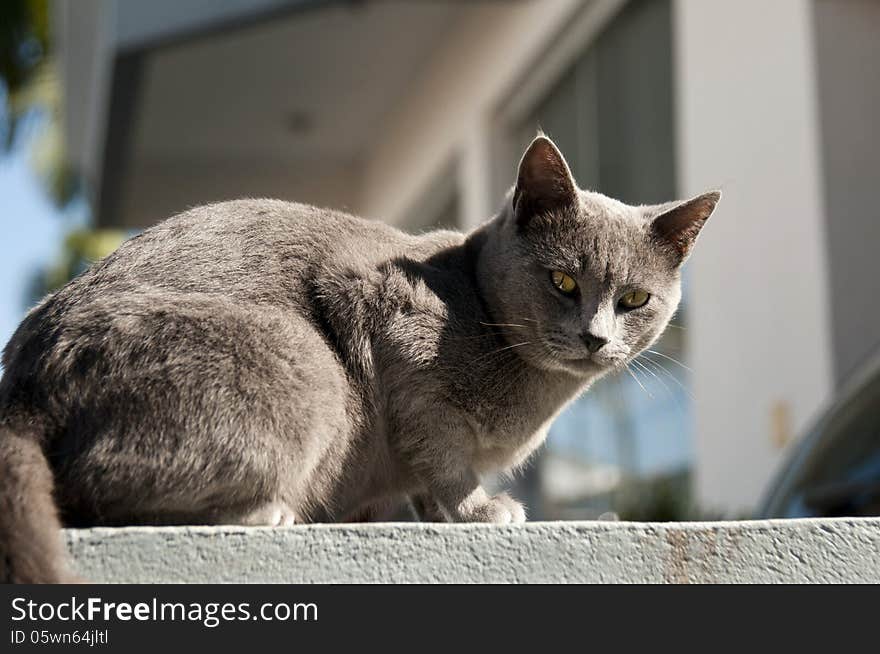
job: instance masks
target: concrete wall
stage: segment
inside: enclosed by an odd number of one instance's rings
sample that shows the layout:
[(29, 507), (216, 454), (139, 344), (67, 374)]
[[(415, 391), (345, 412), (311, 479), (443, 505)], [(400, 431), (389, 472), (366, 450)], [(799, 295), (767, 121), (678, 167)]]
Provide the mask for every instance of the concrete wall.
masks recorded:
[(674, 8), (678, 119), (678, 157), (681, 191), (684, 196), (720, 187), (725, 197), (709, 222), (689, 264), (690, 281), (688, 344), (693, 375), (696, 491), (702, 504), (733, 513), (753, 506), (795, 435), (801, 433), (828, 399), (832, 386), (830, 320), (814, 60), (812, 3), (807, 0), (677, 1)]
[(310, 525), (279, 529), (219, 527), (89, 529), (65, 531), (68, 546), (80, 574), (95, 582), (389, 583), (741, 583), (880, 582), (880, 518), (705, 523), (663, 523), (576, 522), (534, 523), (518, 526), (427, 524)]

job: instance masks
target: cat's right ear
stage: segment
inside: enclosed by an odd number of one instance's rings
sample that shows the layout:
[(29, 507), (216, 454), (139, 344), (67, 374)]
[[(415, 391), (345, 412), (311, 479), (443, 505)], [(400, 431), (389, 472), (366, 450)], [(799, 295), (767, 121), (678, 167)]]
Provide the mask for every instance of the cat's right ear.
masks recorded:
[(721, 197), (721, 192), (717, 190), (702, 194), (684, 202), (663, 204), (656, 216), (652, 218), (651, 231), (654, 240), (666, 250), (671, 253), (677, 265), (681, 265), (688, 256), (693, 247), (701, 229), (713, 212)]
[(536, 216), (549, 214), (577, 204), (576, 185), (564, 157), (552, 141), (544, 135), (539, 135), (531, 143), (524, 154), (519, 165), (517, 180), (512, 202), (512, 207), (518, 225), (523, 226)]

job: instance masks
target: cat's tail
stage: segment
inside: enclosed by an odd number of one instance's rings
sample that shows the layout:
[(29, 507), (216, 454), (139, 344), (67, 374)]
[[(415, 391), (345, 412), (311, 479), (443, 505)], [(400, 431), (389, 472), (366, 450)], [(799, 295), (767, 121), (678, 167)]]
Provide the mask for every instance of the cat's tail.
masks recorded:
[(75, 581), (67, 572), (57, 507), (53, 498), (53, 475), (38, 438), (31, 434), (17, 432), (9, 427), (0, 425), (0, 583), (55, 583)]

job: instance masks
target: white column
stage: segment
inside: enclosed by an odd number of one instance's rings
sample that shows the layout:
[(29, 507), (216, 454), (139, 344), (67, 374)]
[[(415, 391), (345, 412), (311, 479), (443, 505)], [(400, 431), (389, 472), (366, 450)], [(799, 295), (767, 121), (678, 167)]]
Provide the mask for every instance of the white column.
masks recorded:
[(678, 152), (680, 190), (684, 197), (719, 186), (724, 191), (720, 208), (706, 227), (689, 265), (691, 310), (688, 333), (695, 399), (696, 490), (701, 504), (733, 514), (753, 508), (793, 439), (809, 424), (831, 392), (831, 346), (815, 76), (812, 6), (809, 0), (675, 0), (673, 26), (676, 57)]

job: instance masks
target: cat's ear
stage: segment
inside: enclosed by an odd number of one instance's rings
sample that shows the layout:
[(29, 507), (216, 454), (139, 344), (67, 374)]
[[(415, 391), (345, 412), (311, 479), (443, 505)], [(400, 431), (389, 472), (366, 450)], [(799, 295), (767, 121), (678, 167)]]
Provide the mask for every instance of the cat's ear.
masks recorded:
[(705, 223), (713, 212), (721, 196), (721, 192), (716, 190), (702, 194), (684, 202), (662, 205), (652, 219), (650, 228), (653, 239), (672, 254), (678, 264), (682, 263), (690, 253), (700, 231)]
[(531, 143), (520, 161), (517, 180), (512, 202), (514, 214), (519, 225), (525, 225), (533, 216), (550, 213), (577, 203), (576, 185), (564, 157), (551, 140), (543, 135), (539, 135)]

